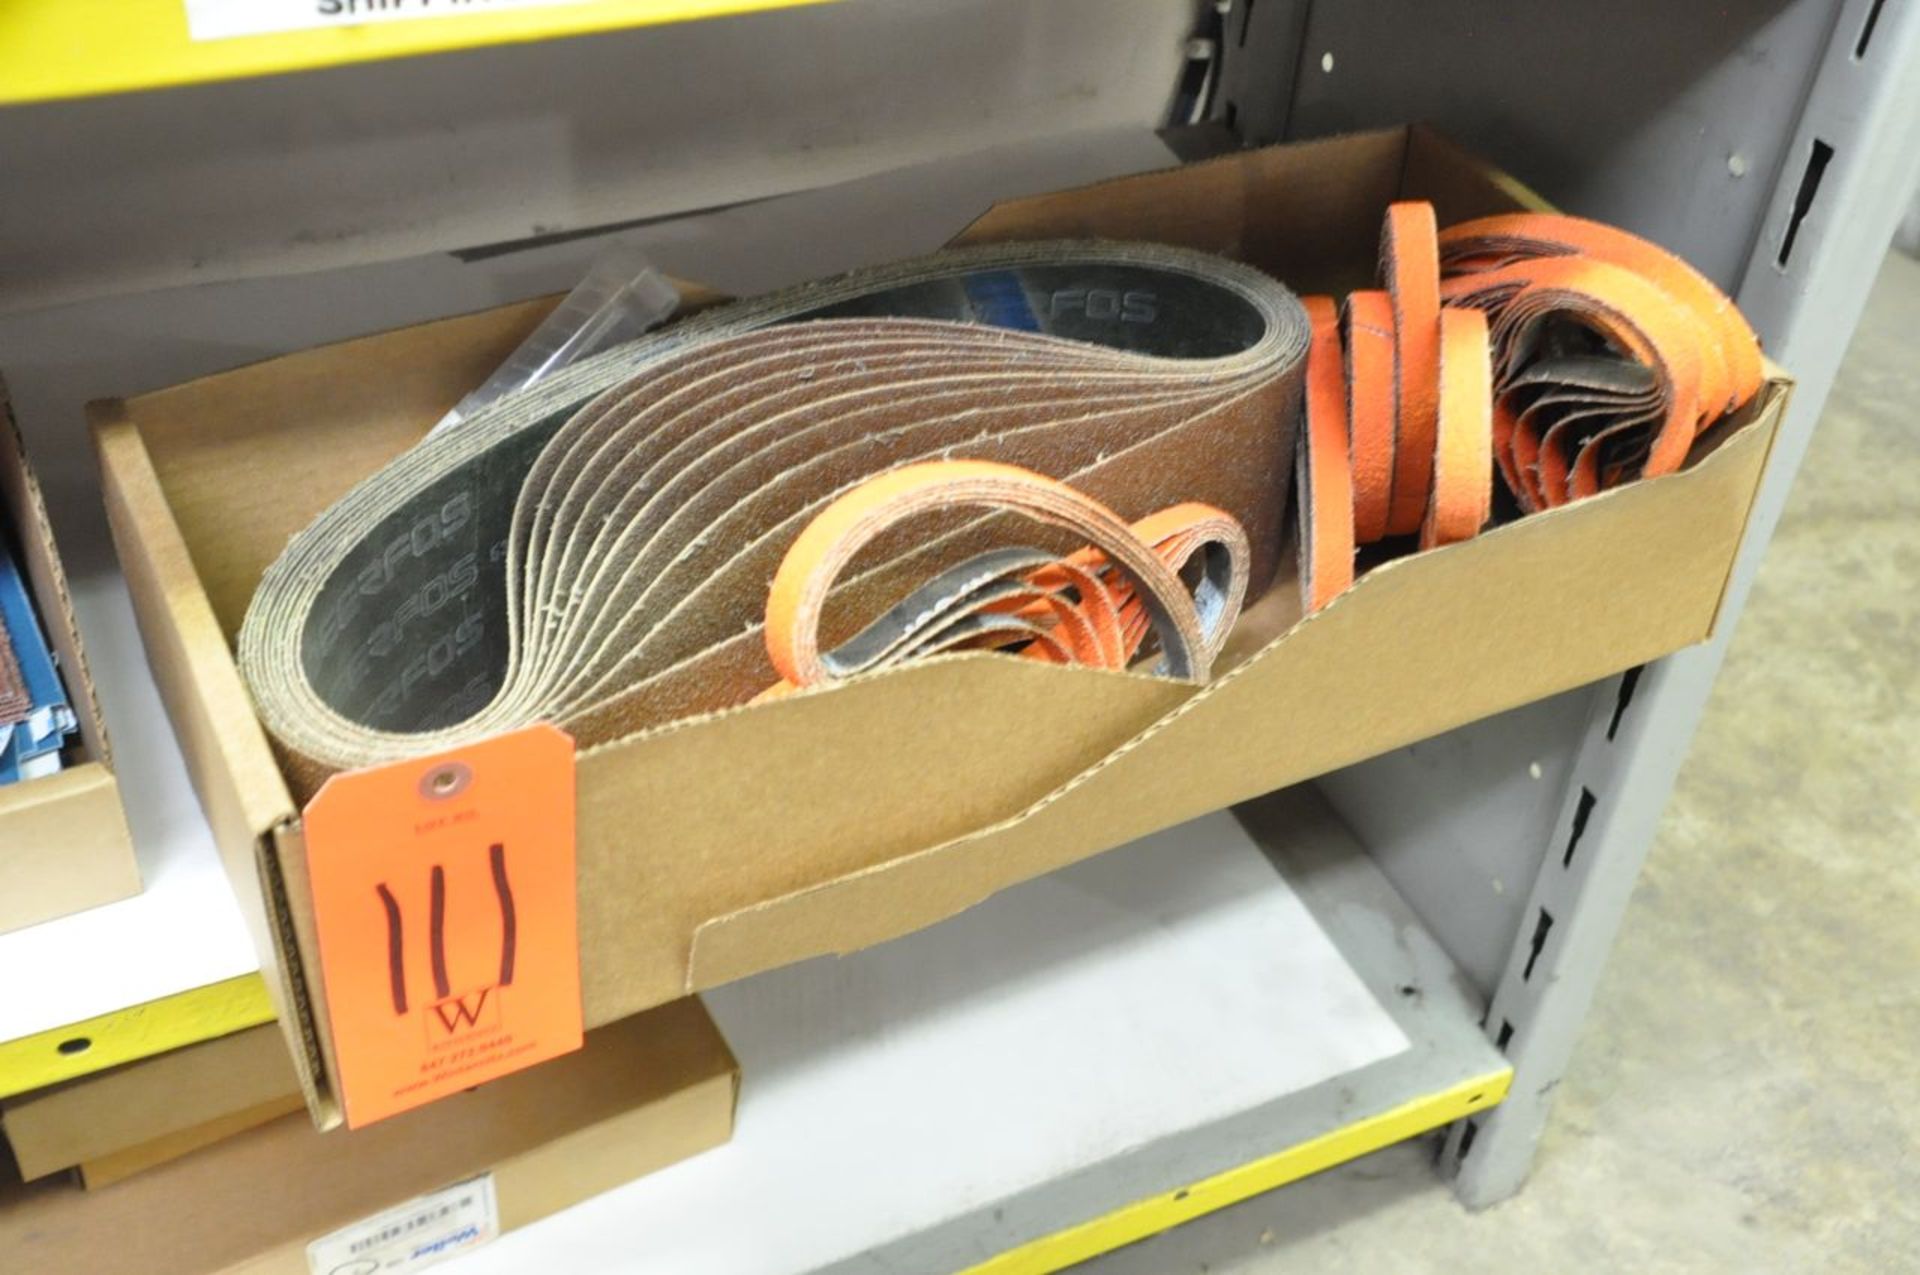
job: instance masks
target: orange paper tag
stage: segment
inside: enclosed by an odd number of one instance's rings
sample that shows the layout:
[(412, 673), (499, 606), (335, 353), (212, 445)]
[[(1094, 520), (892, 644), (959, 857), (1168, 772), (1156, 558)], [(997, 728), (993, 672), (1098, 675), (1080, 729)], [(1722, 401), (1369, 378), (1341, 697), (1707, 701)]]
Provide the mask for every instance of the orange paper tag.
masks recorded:
[(304, 823), (325, 993), (347, 1123), (356, 1128), (576, 1049), (582, 1044), (575, 865), (574, 749), (570, 737), (551, 725), (536, 725), (452, 751), (332, 776), (305, 808)]

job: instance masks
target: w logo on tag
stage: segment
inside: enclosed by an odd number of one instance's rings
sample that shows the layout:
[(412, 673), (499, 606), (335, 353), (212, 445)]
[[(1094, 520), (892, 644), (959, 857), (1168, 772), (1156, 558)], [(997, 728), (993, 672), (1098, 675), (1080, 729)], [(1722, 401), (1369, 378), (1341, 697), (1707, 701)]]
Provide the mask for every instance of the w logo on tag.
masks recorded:
[[(432, 865), (429, 878), (428, 954), (436, 998), (422, 1015), (429, 1048), (441, 1046), (460, 1038), (501, 1026), (500, 990), (513, 983), (517, 943), (517, 914), (503, 844), (490, 845), (487, 860), (492, 899), (498, 917), (500, 938), (496, 980), (478, 990), (454, 994), (449, 969), (449, 889), (446, 868), (440, 864)], [(384, 881), (375, 886), (386, 924), (389, 987), (394, 1015), (405, 1018), (409, 1011), (406, 965), (406, 929), (398, 900)]]
[(430, 1048), (450, 1042), (471, 1034), (498, 1028), (501, 1022), (500, 999), (494, 986), (432, 1004), (425, 1016), (427, 1043)]

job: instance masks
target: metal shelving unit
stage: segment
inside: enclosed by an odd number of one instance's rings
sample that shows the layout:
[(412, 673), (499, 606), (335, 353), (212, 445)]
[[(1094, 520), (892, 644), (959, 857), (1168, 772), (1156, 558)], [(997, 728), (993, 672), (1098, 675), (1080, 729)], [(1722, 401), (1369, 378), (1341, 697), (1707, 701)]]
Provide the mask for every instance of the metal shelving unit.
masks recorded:
[[(81, 606), (90, 648), (137, 652), (99, 529), (76, 405), (346, 334), (560, 286), (591, 249), (583, 234), (623, 221), (671, 270), (743, 292), (937, 242), (995, 197), (1155, 166), (1166, 158), (1149, 135), (1207, 61), (1197, 114), (1243, 145), (1421, 119), (1493, 159), (1569, 210), (1615, 221), (1676, 248), (1733, 291), (1772, 355), (1799, 378), (1714, 641), (1607, 682), (1521, 708), (1336, 773), (1264, 803), (1297, 831), (1279, 877), (1410, 1047), (1235, 1111), (1196, 1116), (1169, 1098), (1144, 1150), (1100, 1153), (885, 1235), (851, 1228), (794, 1270), (1050, 1269), (1238, 1197), (1202, 1186), (1224, 1180), (1257, 1190), (1451, 1119), (1439, 1167), (1470, 1206), (1518, 1189), (1738, 613), (1920, 160), (1920, 0), (1733, 0), (1704, 12), (1651, 0), (1481, 0), (1440, 7), (1409, 0), (1236, 0), (1222, 7), (1141, 0), (850, 0), (816, 8), (82, 102), (53, 102), (0, 113), (0, 169), (15, 175), (0, 221), (20, 281), (0, 304), (0, 354), (77, 570), (104, 600)], [(784, 995), (840, 996), (859, 967), (925, 975), (923, 952), (971, 931), (945, 926), (843, 963), (781, 971), (714, 995), (715, 1012), (741, 1037), (749, 1090), (735, 1147), (617, 1193), (627, 1208), (695, 1196), (729, 1158), (798, 1155), (755, 1134), (755, 1047), (774, 1076), (799, 1035), (755, 1035)], [(497, 1268), (564, 1248), (590, 1263), (609, 1204), (588, 1206), (503, 1242)], [(128, 185), (151, 195), (141, 224), (103, 199)], [(948, 925), (984, 931), (1019, 908), (997, 901)], [(1071, 871), (1098, 874), (1151, 854), (1134, 846)], [(1382, 933), (1415, 935), (1416, 957), (1391, 956)], [(486, 247), (534, 235), (547, 247)], [(1511, 1095), (1489, 1104), (1508, 1065)]]
[(1615, 222), (1677, 249), (1730, 291), (1772, 355), (1799, 379), (1755, 508), (1714, 641), (1605, 683), (1465, 728), (1323, 779), (1320, 786), (1489, 1000), (1487, 1032), (1516, 1065), (1513, 1095), (1498, 1111), (1455, 1127), (1440, 1160), (1462, 1200), (1479, 1207), (1519, 1188), (1628, 901), (1745, 599), (1874, 276), (1920, 168), (1920, 5), (1900, 0), (1742, 0), (1700, 11), (1644, 0), (1572, 6), (1496, 0), (1440, 7), (1399, 0), (1340, 5), (1297, 0), (1239, 1), (1225, 19), (1218, 114), (1248, 144), (1421, 118), (1506, 167), (1569, 210)]

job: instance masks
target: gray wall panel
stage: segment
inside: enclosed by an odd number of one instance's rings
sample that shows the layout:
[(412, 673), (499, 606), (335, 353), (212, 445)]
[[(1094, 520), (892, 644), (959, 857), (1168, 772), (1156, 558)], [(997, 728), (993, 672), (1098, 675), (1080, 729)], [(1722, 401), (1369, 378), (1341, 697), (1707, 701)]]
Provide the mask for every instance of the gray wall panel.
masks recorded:
[(1596, 0), (1575, 4), (1520, 0), (1473, 0), (1438, 4), (1425, 0), (1322, 0), (1308, 19), (1286, 136), (1307, 137), (1414, 120), (1427, 121), (1497, 162), (1567, 209), (1628, 227), (1681, 253), (1730, 290), (1738, 283), (1813, 74), (1839, 7), (1839, 0), (1724, 0), (1711, 4), (1653, 0)]

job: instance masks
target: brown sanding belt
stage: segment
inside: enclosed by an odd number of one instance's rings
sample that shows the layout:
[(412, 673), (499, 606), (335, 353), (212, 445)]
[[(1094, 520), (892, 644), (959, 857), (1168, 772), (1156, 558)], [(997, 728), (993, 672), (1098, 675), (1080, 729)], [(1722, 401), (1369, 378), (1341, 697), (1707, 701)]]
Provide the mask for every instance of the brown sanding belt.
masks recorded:
[[(770, 586), (783, 557), (815, 516), (874, 476), (914, 462), (954, 458), (1016, 466), (1071, 487), (1125, 523), (1190, 503), (1211, 507), (1245, 530), (1245, 595), (1257, 596), (1272, 579), (1280, 546), (1309, 327), (1294, 295), (1254, 269), (1193, 251), (1138, 244), (1050, 242), (959, 249), (717, 308), (591, 359), (425, 440), (354, 489), (293, 540), (264, 576), (239, 635), (240, 665), (298, 789), (308, 793), (331, 771), (391, 760), (546, 719), (588, 746), (695, 713), (741, 704), (780, 680), (762, 630)], [(1124, 552), (1080, 527), (980, 500), (942, 503), (887, 522), (836, 570), (818, 611), (818, 642), (837, 653), (931, 579), (1014, 542), (1072, 570), (1077, 551)], [(1138, 632), (1158, 631), (1161, 661), (1201, 673), (1219, 634), (1176, 634), (1153, 610), (1168, 607), (1164, 577), (1117, 600)], [(1037, 593), (1016, 609), (1051, 606)]]

